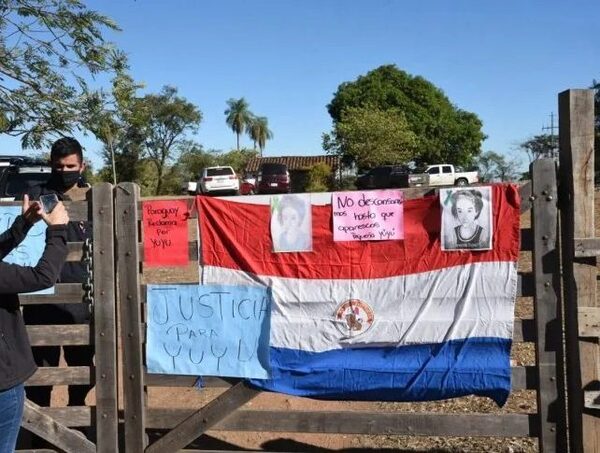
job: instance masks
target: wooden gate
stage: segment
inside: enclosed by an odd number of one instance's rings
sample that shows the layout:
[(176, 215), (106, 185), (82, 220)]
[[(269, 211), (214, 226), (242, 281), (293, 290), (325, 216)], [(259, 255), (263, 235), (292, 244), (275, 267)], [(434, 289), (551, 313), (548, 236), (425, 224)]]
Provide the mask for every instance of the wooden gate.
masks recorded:
[[(141, 268), (143, 248), (140, 241), (140, 199), (138, 187), (130, 183), (120, 184), (116, 190), (116, 231), (119, 244), (126, 243), (118, 248), (121, 331), (124, 365), (124, 392), (125, 448), (127, 452), (155, 452), (176, 451), (186, 447), (208, 430), (282, 432), (432, 436), (476, 436), (537, 437), (544, 452), (565, 451), (566, 431), (562, 374), (556, 371), (562, 368), (562, 340), (559, 315), (560, 291), (556, 166), (553, 160), (539, 160), (532, 165), (533, 181), (521, 187), (522, 213), (527, 214), (522, 231), (522, 251), (532, 251), (532, 268), (519, 272), (519, 297), (534, 297), (528, 301), (535, 309), (535, 319), (515, 319), (514, 342), (534, 342), (538, 366), (514, 366), (513, 371), (513, 388), (517, 390), (529, 389), (537, 391), (537, 413), (483, 414), (417, 413), (391, 413), (354, 410), (337, 412), (319, 411), (319, 401), (314, 401), (314, 411), (254, 410), (242, 409), (243, 405), (260, 393), (239, 381), (213, 378), (204, 380), (208, 386), (227, 386), (228, 390), (202, 407), (195, 409), (174, 408), (170, 409), (155, 408), (147, 404), (147, 391), (151, 387), (193, 387), (196, 381), (195, 377), (146, 374), (144, 358), (145, 285)], [(404, 191), (407, 199), (434, 194), (431, 189), (409, 189)], [(191, 260), (198, 260), (197, 243), (191, 240), (189, 247)], [(149, 431), (156, 430), (168, 431), (156, 439), (148, 437)], [(526, 219), (531, 214), (531, 228)], [(174, 391), (164, 388), (163, 393)]]
[[(53, 385), (95, 385), (95, 407), (86, 406), (72, 407), (40, 407), (27, 399), (22, 424), (24, 429), (36, 434), (61, 451), (77, 453), (88, 452), (101, 452), (112, 453), (118, 451), (118, 439), (116, 353), (116, 338), (113, 210), (113, 189), (111, 184), (98, 184), (88, 192), (88, 201), (65, 203), (72, 221), (93, 220), (93, 245), (81, 243), (68, 243), (68, 262), (91, 258), (90, 265), (92, 272), (91, 285), (88, 289), (88, 296), (93, 295), (93, 325), (44, 325), (26, 326), (32, 346), (72, 346), (95, 345), (95, 367), (42, 367), (27, 381), (26, 386)], [(52, 303), (82, 304), (85, 294), (81, 283), (60, 283), (55, 286), (55, 294), (21, 296), (21, 305), (34, 305)], [(95, 444), (73, 428), (87, 428), (95, 431), (97, 440)]]
[[(600, 452), (600, 389), (599, 362), (600, 314), (596, 300), (597, 269), (595, 257), (600, 253), (600, 243), (594, 232), (593, 147), (593, 93), (589, 90), (571, 90), (560, 94), (560, 198), (557, 188), (557, 164), (551, 159), (540, 159), (531, 166), (532, 181), (520, 187), (522, 220), (517, 311), (514, 332), (514, 348), (534, 351), (534, 360), (512, 363), (513, 390), (535, 392), (536, 407), (512, 412), (489, 413), (411, 412), (383, 407), (376, 411), (353, 406), (333, 411), (321, 409), (319, 401), (312, 401), (308, 410), (253, 409), (251, 400), (262, 393), (235, 379), (206, 378), (205, 387), (225, 390), (215, 398), (195, 407), (153, 407), (149, 394), (160, 388), (163, 395), (196, 385), (195, 377), (147, 374), (145, 366), (145, 276), (140, 231), (140, 197), (137, 185), (125, 182), (113, 189), (108, 183), (93, 187), (88, 202), (68, 204), (72, 220), (93, 220), (93, 281), (94, 321), (92, 326), (28, 326), (32, 346), (94, 344), (96, 353), (95, 367), (42, 368), (26, 384), (32, 385), (96, 384), (96, 407), (39, 408), (28, 401), (22, 427), (41, 436), (63, 451), (140, 452), (171, 452), (187, 447), (207, 450), (204, 444), (195, 440), (208, 431), (376, 435), (395, 436), (435, 436), (512, 437), (533, 438), (544, 452)], [(84, 294), (79, 284), (59, 284), (53, 296), (23, 296), (22, 304), (80, 303)], [(82, 437), (71, 428), (91, 427), (97, 430), (96, 444)], [(69, 244), (69, 260), (80, 260), (84, 254), (84, 244)], [(198, 238), (190, 234), (189, 258), (198, 265)], [(429, 189), (406, 189), (406, 199), (434, 194)], [(117, 361), (116, 298), (120, 325), (121, 358)], [(123, 399), (122, 419), (117, 415), (117, 388)], [(117, 386), (117, 364), (123, 369)], [(118, 435), (118, 422), (123, 421), (122, 435)], [(565, 387), (569, 393), (567, 412)], [(559, 234), (559, 205), (562, 227)]]

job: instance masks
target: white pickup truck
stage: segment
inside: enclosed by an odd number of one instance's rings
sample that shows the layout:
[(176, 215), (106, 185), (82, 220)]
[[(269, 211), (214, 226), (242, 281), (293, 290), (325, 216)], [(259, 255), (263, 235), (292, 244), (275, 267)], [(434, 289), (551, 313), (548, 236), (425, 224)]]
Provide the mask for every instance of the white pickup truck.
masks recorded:
[[(409, 177), (409, 182), (415, 184), (422, 178), (424, 183), (430, 186), (448, 186), (450, 185), (463, 186), (479, 182), (479, 179), (477, 171), (465, 172), (461, 169), (450, 164), (427, 165), (424, 174), (411, 174)], [(428, 182), (425, 182), (426, 178), (423, 177), (428, 174)]]

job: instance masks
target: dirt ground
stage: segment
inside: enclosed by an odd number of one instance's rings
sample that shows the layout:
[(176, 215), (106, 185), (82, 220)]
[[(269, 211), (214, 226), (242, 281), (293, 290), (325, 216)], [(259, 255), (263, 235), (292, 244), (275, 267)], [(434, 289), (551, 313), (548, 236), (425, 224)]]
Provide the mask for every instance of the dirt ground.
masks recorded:
[[(458, 438), (372, 435), (344, 435), (289, 433), (208, 431), (208, 435), (198, 439), (203, 448), (226, 449), (230, 450), (249, 449), (268, 451), (326, 451), (345, 450), (360, 451), (372, 449), (406, 452), (426, 451), (431, 452), (538, 452), (537, 440), (530, 438)], [(485, 398), (469, 397), (437, 402), (409, 403), (320, 401), (271, 393), (262, 393), (243, 408), (291, 411), (305, 410), (322, 411), (350, 410), (379, 411), (390, 413), (480, 413), (495, 414), (516, 413), (525, 414), (536, 412), (536, 396), (534, 391), (514, 391), (503, 408), (499, 408), (490, 400)], [(149, 407), (160, 408), (193, 408), (198, 409), (219, 395), (224, 389), (171, 388), (151, 387), (148, 394)], [(192, 264), (184, 269), (150, 269), (145, 271), (145, 283), (198, 282), (198, 266)], [(535, 363), (535, 352), (533, 343), (518, 343), (513, 345), (512, 360), (514, 365), (531, 365)], [(523, 318), (533, 318), (532, 298), (518, 298), (514, 315)], [(518, 268), (523, 271), (531, 271), (531, 252), (522, 252)], [(57, 386), (53, 394), (53, 405), (61, 406), (65, 404), (65, 389)], [(522, 229), (530, 226), (529, 213), (521, 217)], [(596, 197), (596, 217), (600, 210), (600, 197)], [(94, 404), (93, 392), (88, 398), (88, 404)], [(191, 235), (195, 234), (195, 228), (190, 228)], [(597, 230), (600, 223), (596, 220)]]

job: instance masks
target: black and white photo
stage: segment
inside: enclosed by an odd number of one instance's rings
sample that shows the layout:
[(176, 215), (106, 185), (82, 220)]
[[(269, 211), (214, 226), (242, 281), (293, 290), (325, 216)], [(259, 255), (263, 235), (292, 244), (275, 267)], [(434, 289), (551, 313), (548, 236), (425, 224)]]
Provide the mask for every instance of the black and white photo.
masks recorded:
[(441, 248), (446, 251), (459, 250), (491, 250), (493, 234), (492, 221), (492, 201), (491, 186), (468, 189), (440, 189), (440, 201), (442, 209), (441, 230)]
[(287, 195), (271, 196), (271, 233), (274, 252), (291, 252), (312, 251), (312, 225), (311, 204), (310, 195), (306, 194), (285, 194)]

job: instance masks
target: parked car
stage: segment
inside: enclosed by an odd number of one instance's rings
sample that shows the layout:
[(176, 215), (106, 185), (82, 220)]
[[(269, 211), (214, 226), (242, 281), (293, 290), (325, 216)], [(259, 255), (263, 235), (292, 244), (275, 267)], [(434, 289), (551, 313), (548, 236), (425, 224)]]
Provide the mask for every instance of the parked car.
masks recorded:
[(259, 194), (288, 193), (291, 191), (290, 177), (287, 165), (276, 163), (262, 163), (257, 176), (257, 190)]
[(196, 194), (203, 194), (207, 195), (212, 194), (237, 194), (239, 191), (240, 185), (238, 177), (232, 167), (228, 166), (217, 166), (204, 168), (197, 183)]
[(253, 195), (257, 192), (256, 191), (255, 185), (250, 182), (246, 181), (242, 181), (241, 185), (240, 186), (240, 194), (243, 195)]
[(464, 186), (480, 182), (477, 171), (465, 172), (459, 167), (449, 164), (439, 164), (435, 165), (429, 165), (423, 174), (411, 174), (409, 177), (409, 183), (413, 184), (427, 175), (429, 186), (440, 186), (449, 185)]
[(21, 160), (17, 160), (12, 163), (1, 172), (0, 179), (0, 201), (14, 201), (15, 197), (32, 187), (47, 182), (51, 175), (51, 168), (41, 163), (35, 165), (35, 161)]
[(404, 165), (381, 165), (370, 170), (365, 174), (358, 177), (355, 183), (356, 187), (361, 190), (393, 188), (402, 188), (409, 187), (409, 168)]
[(184, 182), (181, 187), (182, 193), (185, 195), (195, 195), (197, 191), (197, 182), (195, 181), (187, 181), (189, 182)]

